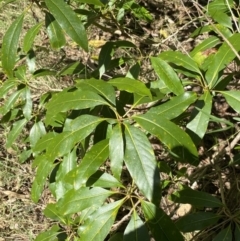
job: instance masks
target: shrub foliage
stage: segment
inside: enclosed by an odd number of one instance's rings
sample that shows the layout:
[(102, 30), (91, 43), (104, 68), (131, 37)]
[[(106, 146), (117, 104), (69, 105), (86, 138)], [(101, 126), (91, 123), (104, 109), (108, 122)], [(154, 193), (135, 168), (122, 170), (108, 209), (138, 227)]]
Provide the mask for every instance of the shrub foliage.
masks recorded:
[[(72, 1), (54, 0), (43, 1), (30, 1), (27, 9), (16, 18), (6, 32), (2, 41), (1, 56), (1, 66), (4, 76), (0, 89), (0, 93), (3, 103), (0, 109), (1, 121), (11, 128), (7, 136), (6, 147), (10, 147), (28, 129), (28, 135), (25, 140), (26, 146), (19, 157), (22, 162), (34, 157), (33, 166), (36, 170), (36, 175), (32, 186), (31, 195), (33, 201), (38, 202), (44, 189), (48, 187), (55, 199), (55, 203), (49, 203), (44, 211), (45, 215), (58, 223), (49, 230), (38, 235), (36, 240), (79, 240), (84, 241), (151, 240), (184, 241), (183, 233), (198, 231), (196, 237), (205, 232), (215, 232), (214, 240), (237, 240), (240, 235), (240, 216), (226, 204), (223, 192), (220, 196), (214, 196), (210, 193), (195, 190), (183, 184), (180, 177), (187, 177), (192, 183), (203, 178), (203, 174), (191, 179), (184, 169), (176, 173), (176, 163), (182, 163), (187, 167), (198, 166), (200, 161), (198, 149), (209, 128), (209, 122), (222, 124), (236, 135), (234, 128), (239, 118), (234, 117), (230, 119), (219, 117), (212, 112), (213, 106), (218, 100), (219, 96), (224, 98), (234, 113), (240, 113), (240, 94), (238, 89), (227, 87), (235, 77), (235, 73), (226, 71), (231, 64), (239, 65), (240, 38), (239, 23), (234, 15), (238, 2), (231, 0), (214, 0), (201, 10), (206, 18), (215, 20), (195, 30), (192, 34), (194, 38), (208, 31), (209, 37), (201, 42), (188, 54), (177, 51), (165, 51), (148, 59), (157, 78), (153, 81), (141, 81), (142, 56), (126, 57), (124, 51), (138, 53), (138, 47), (130, 41), (122, 40), (104, 42), (99, 54), (96, 68), (89, 70), (80, 60), (69, 64), (63, 63), (61, 69), (36, 68), (37, 46), (35, 40), (42, 30), (47, 34), (50, 48), (61, 51), (70, 41), (86, 52), (90, 50), (87, 30), (93, 25), (105, 30), (99, 23), (101, 19), (109, 19), (124, 32), (124, 22), (127, 15), (148, 22), (152, 21), (151, 13), (135, 1), (76, 0)], [(32, 94), (31, 81), (36, 78), (72, 76), (75, 84), (56, 92), (48, 91), (35, 101)], [(192, 204), (192, 212), (174, 222), (160, 206), (163, 191), (172, 183), (178, 184), (178, 188), (169, 198), (176, 204)], [(33, 25), (20, 40), (25, 18), (33, 7), (37, 7), (45, 18)], [(166, 160), (158, 160), (153, 146), (153, 141), (161, 146), (166, 155)], [(107, 74), (125, 64), (131, 64), (129, 70), (123, 74)], [(216, 155), (211, 161), (217, 172), (223, 167), (219, 164), (220, 155)], [(240, 162), (236, 158), (227, 164), (233, 168)], [(161, 180), (161, 172), (171, 176), (171, 180)], [(221, 128), (212, 130), (212, 134), (225, 131)]]

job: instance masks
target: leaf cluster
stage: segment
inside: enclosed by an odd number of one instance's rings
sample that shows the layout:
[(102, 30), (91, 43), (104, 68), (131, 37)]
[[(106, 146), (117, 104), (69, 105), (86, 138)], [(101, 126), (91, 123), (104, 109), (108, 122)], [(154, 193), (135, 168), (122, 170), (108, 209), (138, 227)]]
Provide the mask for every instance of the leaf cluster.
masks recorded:
[[(44, 189), (48, 187), (55, 199), (55, 203), (49, 203), (44, 211), (45, 216), (59, 223), (49, 230), (38, 235), (36, 240), (107, 240), (111, 241), (122, 240), (184, 240), (183, 233), (201, 230), (196, 236), (213, 229), (216, 235), (213, 240), (237, 240), (240, 234), (239, 221), (239, 213), (234, 213), (226, 203), (223, 194), (220, 199), (210, 193), (194, 190), (182, 183), (180, 178), (175, 178), (170, 162), (197, 167), (200, 163), (198, 147), (208, 132), (210, 122), (225, 125), (226, 129), (234, 130), (234, 126), (238, 119), (222, 119), (212, 112), (216, 97), (222, 96), (235, 113), (240, 113), (240, 99), (239, 91), (228, 86), (237, 76), (226, 71), (230, 63), (239, 64), (240, 32), (233, 14), (237, 3), (233, 1), (217, 0), (213, 1), (206, 6), (205, 18), (212, 18), (215, 22), (195, 30), (193, 37), (208, 31), (210, 37), (198, 44), (188, 55), (178, 51), (165, 51), (158, 55), (150, 58), (152, 68), (157, 76), (155, 80), (147, 82), (141, 81), (141, 59), (130, 58), (132, 65), (126, 73), (106, 78), (108, 72), (128, 62), (130, 57), (115, 58), (115, 49), (138, 49), (132, 42), (123, 40), (106, 42), (101, 48), (98, 59), (97, 68), (85, 74), (85, 78), (76, 77), (73, 85), (56, 93), (48, 92), (39, 99), (36, 108), (32, 97), (31, 80), (40, 76), (74, 76), (87, 70), (83, 63), (75, 62), (65, 66), (61, 70), (49, 69), (36, 69), (34, 40), (41, 31), (46, 31), (51, 48), (56, 49), (64, 48), (69, 38), (85, 51), (89, 51), (87, 28), (92, 25), (100, 27), (97, 20), (110, 17), (120, 27), (125, 16), (130, 13), (136, 18), (146, 21), (152, 21), (152, 15), (135, 1), (107, 1), (93, 0), (63, 1), (46, 0), (29, 2), (29, 8), (15, 19), (3, 37), (1, 52), (1, 67), (5, 77), (0, 88), (0, 96), (4, 102), (0, 109), (1, 122), (12, 126), (6, 141), (6, 147), (12, 146), (24, 129), (29, 127), (29, 134), (25, 140), (27, 148), (21, 155), (20, 161), (23, 162), (32, 157), (36, 175), (32, 186), (31, 195), (33, 201), (38, 202)], [(180, 189), (170, 195), (171, 202), (192, 205), (192, 212), (174, 222), (160, 206), (164, 189), (172, 183), (177, 184)], [(24, 19), (32, 5), (41, 9), (45, 19), (31, 27), (20, 42), (20, 36), (24, 23)], [(153, 138), (167, 152), (166, 160), (160, 160), (156, 157), (152, 143)], [(160, 180), (162, 171), (172, 177), (170, 181)], [(184, 171), (178, 175), (188, 177), (188, 172)], [(212, 163), (217, 166), (219, 161), (216, 157)], [(220, 127), (212, 132), (224, 131)], [(239, 162), (235, 158), (235, 163), (231, 163), (232, 167)], [(21, 54), (17, 51), (20, 43)]]

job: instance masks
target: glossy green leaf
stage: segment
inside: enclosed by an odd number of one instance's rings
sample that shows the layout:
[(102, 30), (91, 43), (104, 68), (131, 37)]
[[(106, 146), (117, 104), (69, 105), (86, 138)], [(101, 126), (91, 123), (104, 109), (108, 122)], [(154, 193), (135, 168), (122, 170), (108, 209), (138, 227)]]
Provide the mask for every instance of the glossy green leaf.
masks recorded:
[(181, 232), (192, 232), (198, 230), (202, 230), (212, 225), (216, 224), (221, 217), (221, 216), (212, 212), (197, 212), (195, 213), (189, 214), (185, 216), (178, 220), (177, 219), (176, 225)]
[(71, 214), (79, 212), (93, 205), (98, 205), (98, 206), (102, 205), (106, 198), (113, 194), (114, 194), (114, 192), (106, 190), (102, 188), (98, 187), (88, 188), (90, 187), (83, 187), (79, 189), (76, 189), (78, 190), (73, 189), (69, 191), (58, 201), (57, 206), (58, 210), (62, 212), (60, 213), (64, 216), (68, 214)]
[(106, 71), (110, 63), (114, 50), (114, 46), (112, 42), (108, 42), (102, 46), (101, 49), (99, 56), (98, 62), (99, 68), (99, 77), (101, 78), (102, 76)]
[(81, 73), (86, 70), (86, 66), (81, 63), (82, 62), (77, 61), (77, 62), (72, 63), (66, 66), (62, 69), (61, 70), (58, 74), (58, 75), (63, 76), (68, 75), (72, 75)]
[(49, 37), (50, 44), (53, 49), (58, 49), (62, 47), (66, 44), (66, 41), (64, 33), (62, 29), (59, 25), (58, 23), (53, 16), (53, 15), (47, 12), (45, 14), (45, 23), (48, 37)]
[(31, 49), (30, 49), (27, 54), (26, 59), (26, 64), (30, 72), (30, 73), (34, 73), (34, 72), (36, 69), (36, 57), (35, 52)]
[(14, 21), (8, 29), (3, 38), (2, 43), (2, 59), (1, 57), (3, 71), (4, 70), (5, 71), (8, 77), (13, 77), (13, 71), (15, 64), (17, 56), (18, 41), (19, 41), (20, 34), (22, 30), (22, 26), (24, 17), (24, 14), (22, 14)]
[(27, 32), (24, 38), (23, 43), (23, 50), (26, 54), (31, 48), (32, 50), (33, 41), (34, 43), (35, 38), (39, 32), (43, 24), (41, 21), (40, 23), (39, 23), (35, 25), (27, 31)]
[(46, 231), (41, 233), (36, 237), (35, 241), (55, 241), (57, 240), (57, 236), (60, 232), (60, 228), (56, 225), (55, 225), (48, 231)]
[(68, 173), (72, 170), (77, 167), (77, 162), (78, 158), (76, 152), (76, 148), (77, 150), (76, 146), (73, 150), (66, 155), (65, 155), (57, 173), (56, 178), (57, 182), (59, 179), (59, 181), (63, 180), (63, 179), (67, 173)]
[(168, 89), (174, 93), (174, 94), (179, 95), (184, 93), (184, 89), (182, 84), (180, 80), (177, 75), (171, 67), (171, 66), (166, 63), (165, 61), (158, 57), (151, 57), (151, 61), (153, 68), (160, 79), (160, 80), (164, 82), (164, 83), (168, 88)]
[(13, 143), (17, 138), (20, 134), (27, 122), (27, 121), (25, 118), (23, 119), (18, 120), (13, 123), (11, 131), (8, 133), (7, 138), (6, 146), (7, 148), (11, 147)]
[(65, 131), (58, 135), (57, 135), (50, 141), (48, 146), (46, 146), (47, 152), (47, 156), (48, 156), (50, 160), (54, 160), (57, 157), (62, 156), (71, 151), (75, 144), (81, 141), (86, 137), (95, 129), (97, 125), (106, 119), (103, 119), (98, 117), (86, 115), (83, 115), (79, 117), (70, 122), (68, 131)]
[(40, 69), (36, 70), (33, 74), (33, 75), (35, 78), (45, 76), (55, 76), (57, 73), (57, 71), (49, 69)]
[(213, 241), (231, 241), (233, 240), (231, 226), (230, 224), (228, 227), (222, 230), (214, 237)]
[(204, 40), (199, 44), (190, 52), (190, 56), (193, 57), (198, 53), (214, 47), (221, 42), (219, 38), (215, 36), (212, 36)]
[(130, 124), (125, 124), (125, 153), (124, 160), (129, 172), (130, 172), (131, 176), (142, 193), (150, 200), (154, 202), (159, 203), (161, 198), (160, 179), (159, 171), (158, 169), (153, 150), (145, 134), (139, 129), (129, 125)]
[(150, 237), (148, 233), (148, 231), (144, 223), (141, 219), (137, 214), (136, 211), (134, 211), (128, 224), (124, 232), (124, 234), (123, 241), (150, 241)]
[(143, 96), (148, 96), (151, 98), (152, 96), (150, 91), (145, 85), (145, 84), (138, 80), (133, 79), (125, 77), (121, 78), (118, 78), (112, 79), (109, 81), (107, 82), (109, 83), (117, 88), (117, 89), (126, 91), (130, 93), (136, 93)]
[(89, 177), (93, 174), (94, 174), (107, 158), (109, 154), (109, 140), (107, 139), (102, 141), (101, 141), (94, 145), (92, 147), (85, 155), (77, 169), (75, 169), (69, 173), (66, 178), (69, 182), (73, 184), (75, 189), (77, 189), (86, 184), (87, 181)]
[(112, 236), (111, 237), (108, 241), (123, 241), (123, 233), (118, 232), (116, 233)]
[(14, 89), (12, 88), (17, 87), (18, 83), (16, 79), (9, 79), (7, 80), (3, 83), (1, 83), (0, 92), (0, 98), (2, 98), (7, 94), (9, 90)]
[(198, 67), (194, 60), (190, 57), (178, 51), (164, 51), (158, 56), (162, 59), (168, 62), (170, 62), (178, 66), (180, 66), (188, 70), (198, 74), (201, 75), (201, 72)]
[(134, 79), (138, 79), (141, 69), (140, 63), (138, 62), (132, 66), (128, 71), (126, 77)]
[(42, 136), (40, 140), (39, 139), (34, 147), (33, 146), (33, 151), (36, 152), (40, 152), (46, 149), (48, 146), (52, 141), (55, 136), (58, 135), (57, 133), (53, 132), (48, 132), (48, 133)]
[(105, 172), (99, 171), (97, 171), (97, 172), (90, 176), (86, 183), (86, 186), (99, 187), (109, 188), (116, 187), (124, 187), (118, 180), (111, 175)]
[(212, 97), (210, 92), (209, 91), (205, 91), (201, 97), (199, 99), (196, 104), (196, 107), (200, 108), (198, 109), (205, 111), (203, 112), (196, 109), (192, 112), (192, 116), (191, 121), (187, 124), (187, 128), (197, 135), (198, 137), (202, 139), (206, 132), (208, 126), (209, 118), (211, 112), (212, 106)]
[(97, 0), (77, 0), (77, 2), (91, 4), (98, 6), (104, 6), (103, 1)]
[(214, 57), (211, 63), (209, 64), (208, 69), (205, 76), (207, 82), (209, 86), (209, 88), (213, 88), (217, 81), (219, 77), (219, 72), (226, 67), (226, 65), (230, 63), (236, 56), (234, 52), (232, 50), (233, 47), (237, 52), (240, 51), (240, 44), (239, 46), (240, 38), (240, 33), (236, 33), (228, 39), (229, 43), (233, 46), (230, 47), (225, 41), (222, 45), (214, 56)]
[(11, 110), (14, 106), (14, 105), (18, 99), (21, 94), (22, 94), (23, 90), (21, 88), (20, 90), (13, 92), (5, 102), (4, 104), (0, 109), (0, 114), (4, 115)]
[(73, 185), (70, 184), (64, 181), (59, 180), (59, 181), (54, 182), (50, 183), (49, 188), (51, 192), (56, 199), (56, 201), (57, 201), (63, 197), (67, 192), (73, 189)]
[(240, 91), (236, 90), (232, 90), (230, 91), (220, 91), (220, 92), (225, 98), (229, 105), (238, 113), (240, 113)]
[(84, 26), (80, 20), (75, 12), (63, 1), (45, 0), (45, 2), (52, 15), (53, 15), (56, 20), (61, 27), (69, 36), (73, 40), (86, 51), (88, 51), (88, 41), (86, 33)]
[(29, 120), (31, 119), (32, 115), (32, 108), (33, 104), (32, 99), (31, 92), (29, 88), (30, 87), (25, 87), (25, 90), (24, 88), (23, 95), (25, 96), (23, 96), (25, 100), (25, 106), (24, 104), (22, 111), (23, 109), (23, 114), (26, 119)]
[(162, 116), (167, 119), (170, 120), (175, 118), (184, 112), (190, 105), (196, 101), (197, 97), (196, 93), (190, 92), (186, 92), (178, 96), (172, 98), (168, 101), (156, 107), (151, 108), (149, 112), (147, 113), (152, 113), (162, 117)]
[(53, 220), (63, 222), (61, 223), (66, 224), (66, 221), (64, 219), (62, 214), (60, 214), (62, 213), (58, 211), (56, 207), (56, 203), (49, 203), (46, 208), (45, 208), (43, 212), (45, 216), (52, 219)]
[(84, 90), (95, 92), (102, 96), (103, 97), (107, 100), (114, 105), (116, 105), (115, 96), (115, 92), (113, 86), (102, 80), (92, 79), (85, 79), (83, 80), (74, 80), (76, 81), (76, 85), (79, 89)]
[[(232, 27), (232, 18), (229, 12), (229, 9), (227, 3), (226, 5), (226, 0), (218, 0), (209, 3), (207, 9), (208, 14), (217, 22), (222, 25), (231, 29)], [(230, 7), (233, 7), (233, 3), (231, 0), (227, 0)]]
[(109, 156), (111, 164), (111, 169), (114, 176), (115, 177), (119, 180), (121, 175), (123, 162), (124, 156), (124, 145), (122, 133), (122, 128), (121, 124), (117, 124), (112, 130), (112, 132), (109, 141)]
[(223, 205), (221, 201), (217, 198), (208, 193), (198, 191), (187, 188), (173, 193), (171, 196), (171, 200), (177, 203), (188, 203), (194, 206), (205, 207), (220, 207)]
[(109, 105), (107, 101), (106, 101), (96, 93), (88, 91), (77, 90), (73, 92), (61, 92), (53, 96), (53, 97), (46, 106), (47, 109), (46, 120), (45, 122), (48, 123), (54, 115), (55, 115), (60, 112), (64, 112), (73, 109), (77, 110), (82, 109), (91, 108), (100, 105)]
[(230, 30), (226, 27), (220, 24), (214, 24), (210, 25), (207, 25), (202, 27), (202, 26), (196, 29), (190, 36), (191, 37), (195, 37), (203, 33), (208, 32), (208, 33), (212, 31), (213, 31), (218, 35), (219, 35), (218, 31), (222, 33), (224, 37), (228, 38), (232, 36), (232, 31)]
[(172, 122), (164, 118), (163, 116), (159, 117), (158, 115), (151, 113), (141, 115), (132, 117), (137, 121), (138, 125), (139, 124), (146, 130), (161, 140), (170, 150), (173, 155), (178, 159), (183, 162), (191, 163), (192, 165), (196, 165), (199, 163), (197, 150), (194, 144), (191, 139), (182, 129)]
[(45, 183), (46, 179), (53, 168), (54, 166), (53, 162), (48, 160), (45, 155), (43, 155), (38, 158), (38, 166), (34, 181), (32, 187), (31, 192), (31, 196), (32, 200), (36, 203), (39, 199), (43, 190)]
[(158, 207), (159, 205), (155, 206), (154, 204), (144, 201), (141, 202), (142, 205), (142, 209), (146, 220), (147, 227), (148, 226), (152, 233), (155, 239), (155, 240), (168, 241), (184, 241), (183, 237), (171, 219), (167, 215), (163, 210)]
[(124, 199), (105, 205), (101, 207), (89, 217), (84, 224), (84, 225), (80, 234), (80, 240), (78, 241), (103, 241), (106, 237), (108, 234), (114, 222), (119, 208), (120, 208), (124, 201)]
[(37, 142), (42, 136), (46, 134), (45, 126), (44, 125), (42, 121), (39, 121), (35, 123), (34, 124), (31, 129), (29, 135), (29, 140), (31, 147), (34, 147)]

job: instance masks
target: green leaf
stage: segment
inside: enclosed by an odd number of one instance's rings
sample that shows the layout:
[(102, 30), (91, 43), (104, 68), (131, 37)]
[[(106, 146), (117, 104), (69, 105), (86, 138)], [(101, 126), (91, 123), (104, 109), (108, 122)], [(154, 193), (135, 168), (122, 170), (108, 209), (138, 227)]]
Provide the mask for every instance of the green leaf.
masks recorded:
[(155, 240), (168, 241), (184, 241), (183, 237), (173, 222), (166, 214), (162, 209), (158, 208), (159, 205), (155, 206), (154, 204), (144, 201), (141, 202), (142, 205), (142, 209), (145, 217), (147, 225), (151, 231), (155, 239)]
[(178, 96), (172, 98), (168, 101), (156, 107), (151, 108), (149, 112), (147, 113), (152, 113), (162, 117), (162, 116), (167, 119), (170, 120), (175, 118), (184, 112), (197, 98), (197, 97), (196, 93), (192, 92), (186, 92)]
[(89, 177), (88, 181), (86, 182), (86, 186), (91, 187), (89, 186), (96, 187), (100, 187), (109, 188), (116, 187), (120, 187), (124, 188), (124, 186), (115, 178), (111, 175), (105, 172), (99, 171), (93, 174), (93, 175)]
[(193, 58), (197, 53), (202, 52), (208, 49), (212, 48), (221, 42), (219, 38), (215, 36), (212, 36), (204, 40), (199, 44), (190, 52), (190, 56)]
[(89, 217), (84, 224), (80, 233), (80, 241), (102, 241), (105, 239), (109, 232), (115, 220), (118, 210), (121, 206), (123, 203), (125, 199), (123, 199), (118, 201), (102, 206), (104, 207), (101, 207)]
[(18, 43), (21, 31), (22, 31), (22, 27), (24, 16), (24, 14), (22, 14), (13, 22), (5, 34), (2, 41), (2, 60), (1, 58), (2, 63), (2, 67), (3, 69), (6, 73), (8, 77), (13, 77), (13, 70), (15, 65), (17, 54)]
[(122, 133), (122, 128), (121, 124), (117, 124), (112, 130), (112, 132), (109, 141), (109, 156), (111, 164), (111, 169), (114, 177), (115, 177), (119, 180), (120, 180), (122, 169), (123, 162), (124, 156), (124, 145)]
[(73, 92), (61, 92), (53, 96), (53, 97), (46, 106), (47, 110), (45, 123), (49, 123), (53, 116), (60, 112), (64, 112), (73, 109), (77, 110), (82, 109), (91, 108), (100, 105), (110, 105), (104, 99), (97, 94), (93, 92), (87, 91), (77, 90)]
[(66, 222), (61, 213), (61, 212), (58, 211), (56, 207), (56, 203), (49, 203), (46, 208), (45, 208), (43, 212), (45, 216), (53, 220), (63, 222), (61, 223), (66, 224)]
[(64, 1), (46, 0), (45, 1), (45, 2), (49, 10), (63, 30), (67, 33), (72, 40), (73, 40), (86, 51), (88, 51), (88, 41), (86, 33), (84, 26), (80, 20), (77, 15)]
[[(217, 237), (214, 237), (213, 241), (231, 241), (233, 240), (231, 226), (230, 224), (228, 227), (220, 231), (216, 236)], [(236, 238), (235, 240), (237, 240)]]
[(208, 32), (214, 31), (217, 35), (219, 35), (218, 31), (220, 31), (223, 35), (224, 37), (228, 38), (232, 36), (232, 34), (231, 30), (230, 30), (226, 27), (220, 24), (215, 24), (211, 25), (207, 25), (202, 27), (202, 26), (196, 29), (190, 36), (191, 37), (195, 37), (203, 33)]
[(202, 230), (212, 225), (216, 224), (221, 217), (220, 215), (210, 212), (197, 212), (195, 213), (189, 214), (185, 216), (178, 220), (177, 219), (176, 225), (181, 232), (192, 232), (198, 230)]
[(23, 43), (23, 50), (26, 54), (31, 48), (32, 50), (32, 46), (35, 38), (39, 32), (43, 24), (42, 22), (40, 23), (39, 23), (34, 26), (28, 30), (24, 38)]
[(52, 141), (55, 136), (58, 135), (57, 133), (53, 132), (48, 132), (48, 133), (42, 136), (40, 140), (39, 139), (34, 147), (33, 146), (33, 151), (36, 152), (40, 152), (46, 149), (48, 146)]
[(220, 71), (226, 67), (226, 65), (230, 63), (236, 56), (234, 52), (232, 50), (233, 47), (237, 52), (240, 51), (240, 44), (239, 46), (240, 38), (240, 33), (236, 33), (227, 40), (232, 44), (231, 48), (225, 41), (214, 56), (213, 60), (212, 61), (209, 65), (205, 77), (208, 84), (209, 88), (213, 88), (217, 81), (218, 80)]
[(49, 38), (50, 44), (53, 49), (58, 49), (64, 46), (66, 43), (65, 35), (64, 34), (61, 27), (60, 27), (58, 23), (53, 16), (53, 15), (47, 12), (45, 14), (45, 22), (47, 33)]
[[(69, 190), (73, 189), (73, 185), (70, 184), (66, 182), (59, 180), (61, 181), (52, 182), (49, 186), (49, 188), (52, 194), (53, 194), (57, 201), (61, 199)], [(57, 173), (58, 175), (58, 172)]]
[(173, 193), (171, 196), (171, 200), (174, 202), (179, 203), (187, 203), (191, 204), (195, 206), (204, 207), (220, 207), (223, 205), (219, 199), (215, 197), (208, 193), (198, 191), (187, 188)]
[(114, 192), (106, 190), (102, 188), (98, 187), (88, 188), (90, 187), (81, 187), (81, 188), (77, 190), (73, 189), (69, 191), (59, 200), (57, 204), (57, 209), (62, 212), (61, 213), (63, 216), (79, 212), (93, 205), (98, 205), (98, 206), (102, 205), (106, 198), (113, 194), (114, 194)]
[(31, 92), (29, 88), (30, 87), (25, 87), (23, 93), (25, 101), (25, 106), (24, 104), (22, 111), (23, 109), (23, 114), (26, 119), (29, 120), (31, 119), (32, 115), (31, 116), (32, 112), (32, 108), (33, 104), (31, 96)]
[(97, 0), (77, 0), (77, 2), (85, 3), (90, 4), (92, 4), (98, 6), (104, 6), (103, 1)]
[(138, 79), (141, 69), (140, 63), (138, 62), (136, 63), (132, 66), (131, 67), (128, 71), (126, 77), (134, 79)]
[(146, 114), (133, 117), (143, 128), (161, 140), (171, 151), (174, 156), (181, 161), (189, 163), (193, 165), (197, 165), (199, 163), (197, 150), (194, 144), (189, 136), (179, 127), (177, 125), (161, 116), (161, 119), (158, 115), (151, 113)]
[(77, 156), (76, 151), (77, 147), (75, 147), (71, 152), (64, 156), (63, 160), (60, 166), (56, 176), (56, 181), (61, 181), (66, 175), (68, 173), (72, 170), (77, 167)]
[(13, 123), (11, 131), (8, 133), (6, 145), (7, 148), (11, 147), (14, 141), (16, 140), (20, 133), (23, 129), (24, 126), (26, 125), (27, 121), (25, 118), (23, 119), (19, 119), (21, 120), (16, 121)]
[(86, 70), (86, 68), (81, 62), (77, 61), (77, 62), (72, 63), (64, 67), (58, 74), (59, 76), (72, 75), (81, 73)]
[(35, 78), (45, 76), (55, 76), (57, 73), (57, 71), (48, 69), (40, 69), (36, 70), (33, 74), (33, 75)]
[(95, 92), (102, 96), (103, 97), (107, 100), (114, 105), (116, 105), (116, 100), (115, 102), (116, 97), (115, 96), (115, 92), (113, 86), (102, 80), (92, 79), (86, 79), (82, 80), (75, 80), (76, 82), (76, 87), (82, 90), (85, 90)]
[(65, 131), (58, 135), (57, 135), (50, 141), (48, 146), (46, 146), (47, 152), (48, 153), (46, 153), (50, 160), (54, 160), (57, 157), (62, 156), (67, 153), (71, 151), (75, 144), (81, 141), (85, 138), (95, 129), (98, 124), (105, 120), (105, 119), (93, 116), (87, 115), (83, 115), (79, 117), (70, 122), (69, 126), (69, 130)]
[(0, 109), (0, 114), (4, 115), (11, 110), (14, 106), (14, 105), (18, 99), (21, 94), (22, 94), (23, 90), (24, 89), (20, 89), (20, 90), (13, 92), (7, 100), (6, 100), (4, 104)]
[(165, 61), (158, 57), (151, 57), (151, 62), (154, 69), (160, 80), (164, 82), (164, 83), (169, 89), (169, 90), (173, 92), (174, 94), (179, 95), (184, 93), (184, 89), (180, 80), (177, 75), (171, 67), (171, 66), (166, 63)]
[(235, 240), (240, 240), (240, 226), (237, 224), (235, 224), (235, 230), (234, 234)]
[(123, 233), (120, 233), (118, 232), (116, 233), (112, 236), (111, 237), (108, 241), (123, 241)]
[(57, 240), (57, 236), (60, 232), (60, 228), (56, 225), (54, 225), (50, 230), (39, 234), (36, 238), (35, 241), (55, 241)]
[(53, 168), (54, 166), (53, 162), (48, 160), (45, 155), (43, 155), (38, 158), (38, 166), (34, 181), (32, 186), (31, 193), (31, 197), (32, 199), (35, 203), (38, 202), (44, 187), (45, 181), (47, 177)]
[(15, 79), (9, 79), (5, 81), (6, 82), (1, 83), (0, 92), (0, 98), (3, 98), (8, 92), (10, 90), (15, 87), (17, 87), (18, 83), (19, 82)]
[(210, 91), (205, 91), (201, 97), (199, 99), (196, 104), (196, 107), (203, 111), (199, 111), (196, 109), (192, 112), (192, 116), (191, 121), (187, 124), (187, 128), (197, 135), (200, 139), (202, 139), (206, 132), (208, 125), (210, 115), (212, 107), (212, 97)]
[(150, 241), (150, 237), (149, 236), (148, 231), (145, 225), (141, 219), (137, 214), (135, 210), (134, 211), (131, 217), (130, 221), (127, 226), (124, 232), (124, 234), (123, 241), (142, 241), (142, 240), (146, 241)]
[[(222, 25), (231, 29), (232, 29), (232, 18), (229, 13), (229, 9), (227, 3), (226, 5), (226, 0), (216, 0), (218, 1), (214, 1), (208, 4), (207, 11), (210, 16), (217, 22)], [(230, 7), (233, 7), (233, 3), (229, 3), (233, 1), (230, 1), (228, 0), (228, 3)]]
[(123, 78), (118, 78), (112, 79), (109, 81), (107, 82), (109, 83), (117, 88), (117, 89), (126, 91), (130, 93), (136, 93), (143, 96), (148, 96), (151, 98), (152, 96), (150, 91), (145, 85), (145, 84), (138, 80), (133, 79), (125, 77)]
[(26, 56), (26, 65), (28, 68), (30, 72), (30, 73), (34, 73), (34, 72), (36, 68), (36, 57), (35, 53), (32, 49), (30, 50), (29, 50)]
[(99, 68), (99, 77), (101, 78), (104, 73), (105, 73), (108, 68), (109, 65), (111, 61), (112, 56), (114, 52), (114, 46), (112, 42), (108, 42), (102, 46), (99, 56), (98, 62)]
[[(102, 164), (107, 158), (109, 154), (109, 140), (107, 139), (102, 141), (101, 141), (94, 145), (92, 147), (86, 154), (82, 160), (78, 168), (77, 168), (73, 170), (66, 176), (66, 180), (70, 181), (71, 184), (73, 184), (75, 189), (77, 189), (86, 184), (87, 181), (90, 176), (95, 173)], [(88, 122), (90, 121), (89, 119)]]
[(144, 133), (140, 130), (128, 124), (125, 124), (125, 153), (124, 160), (129, 172), (130, 172), (131, 176), (140, 190), (149, 200), (154, 202), (159, 203), (161, 198), (160, 179), (159, 173), (153, 150), (147, 138)]
[(201, 72), (198, 67), (194, 60), (190, 57), (178, 51), (164, 51), (158, 56), (162, 59), (168, 62), (170, 62), (178, 66), (184, 67), (183, 68), (198, 74), (201, 76)]
[(34, 147), (38, 141), (42, 136), (46, 134), (45, 126), (44, 125), (42, 121), (39, 121), (35, 123), (34, 124), (31, 129), (29, 135), (29, 140), (31, 147)]
[(229, 91), (219, 91), (225, 98), (229, 105), (238, 113), (240, 113), (240, 91), (236, 90), (233, 90)]

